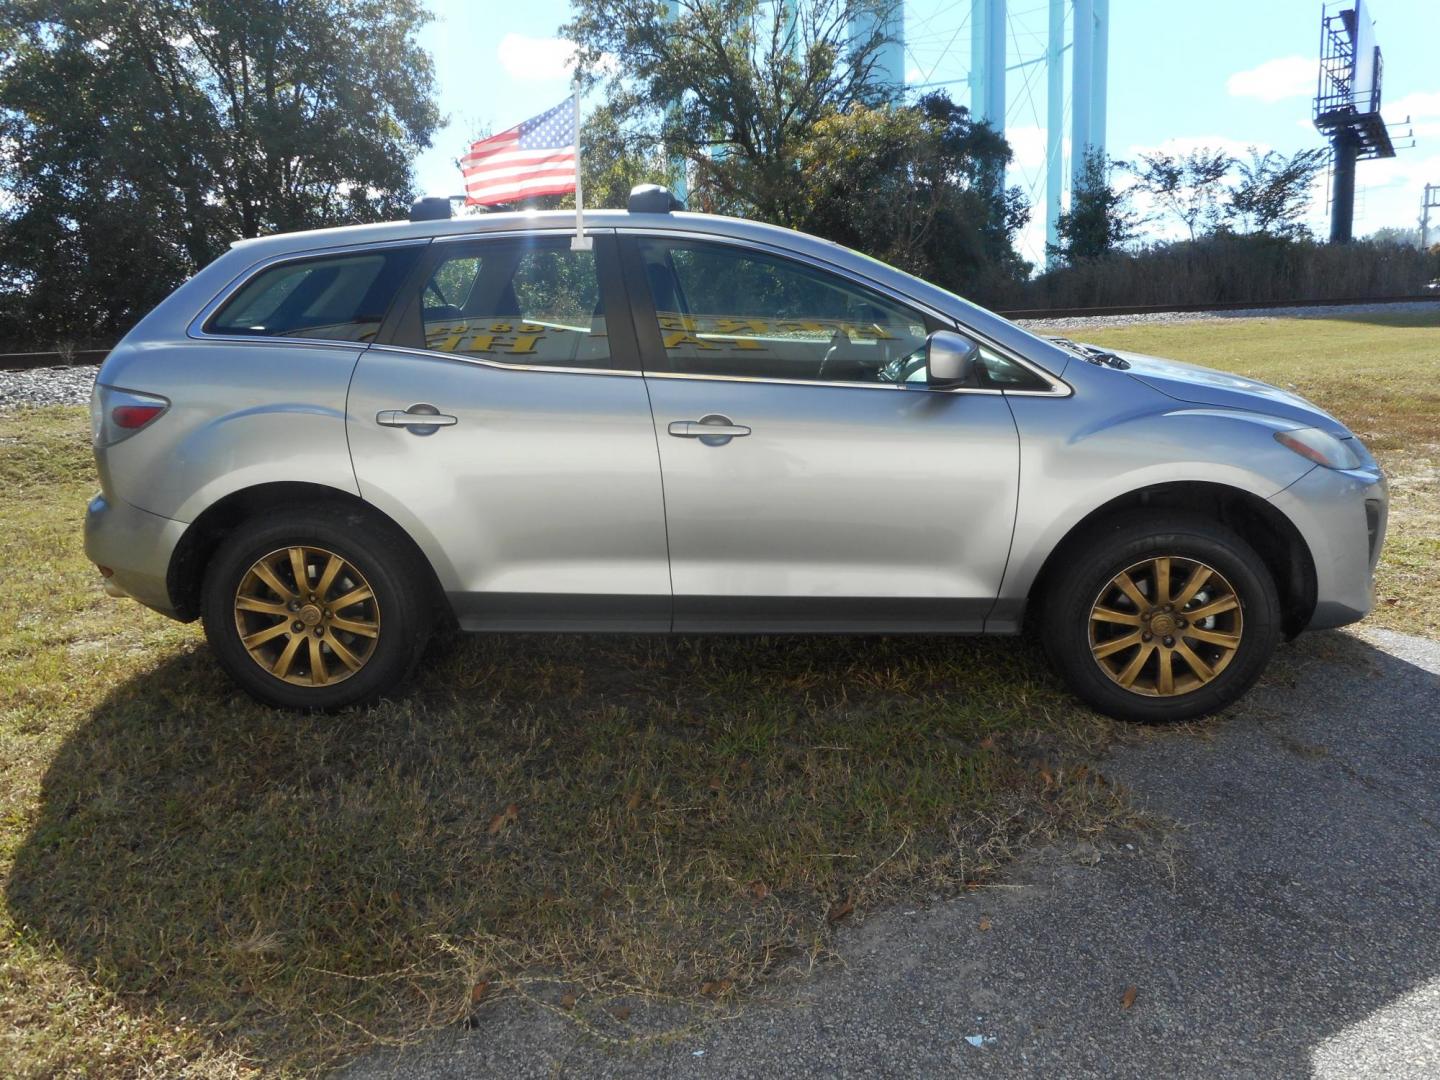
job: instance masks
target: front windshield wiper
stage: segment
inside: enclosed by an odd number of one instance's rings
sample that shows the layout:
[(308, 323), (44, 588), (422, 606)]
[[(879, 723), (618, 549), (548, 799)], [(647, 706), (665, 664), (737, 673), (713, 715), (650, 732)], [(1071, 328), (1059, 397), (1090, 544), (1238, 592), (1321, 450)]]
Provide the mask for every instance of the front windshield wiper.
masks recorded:
[(1050, 335), (1047, 339), (1087, 361), (1098, 366), (1106, 366), (1121, 370), (1129, 370), (1131, 364), (1113, 352), (1093, 346), (1078, 343), (1070, 339)]

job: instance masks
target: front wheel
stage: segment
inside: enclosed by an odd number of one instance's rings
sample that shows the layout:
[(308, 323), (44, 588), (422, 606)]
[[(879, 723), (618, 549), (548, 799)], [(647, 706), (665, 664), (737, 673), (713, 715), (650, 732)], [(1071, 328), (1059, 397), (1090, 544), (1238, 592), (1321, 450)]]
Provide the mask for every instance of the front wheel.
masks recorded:
[(1260, 556), (1234, 530), (1202, 517), (1166, 512), (1144, 512), (1118, 517), (1093, 531), (1068, 564), (1060, 567), (1042, 610), (1040, 631), (1048, 655), (1074, 693), (1101, 712), (1120, 719), (1145, 722), (1179, 721), (1206, 715), (1233, 703), (1254, 683), (1270, 658), (1280, 638), (1279, 600), (1272, 577)]
[(218, 549), (207, 568), (202, 597), (202, 614), (207, 638), (222, 666), (250, 694), (264, 703), (289, 708), (326, 711), (371, 702), (407, 679), (422, 652), (430, 630), (429, 594), (415, 557), (400, 538), (343, 508), (322, 508), (249, 521), (238, 527)]

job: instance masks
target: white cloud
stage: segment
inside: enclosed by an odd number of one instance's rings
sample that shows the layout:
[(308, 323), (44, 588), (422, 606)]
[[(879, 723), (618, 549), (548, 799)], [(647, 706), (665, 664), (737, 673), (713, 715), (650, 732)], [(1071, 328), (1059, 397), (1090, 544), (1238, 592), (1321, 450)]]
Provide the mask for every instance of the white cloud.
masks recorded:
[[(1004, 133), (1014, 155), (1013, 162), (1014, 166), (1023, 169), (1031, 170), (1043, 168), (1046, 162), (1047, 132), (1045, 128), (1033, 125), (1008, 126)], [(1068, 160), (1070, 149), (1070, 140), (1068, 136), (1062, 136), (1062, 154)]]
[(1317, 62), (1313, 59), (1300, 56), (1287, 56), (1266, 61), (1254, 68), (1232, 74), (1227, 81), (1226, 88), (1230, 96), (1254, 98), (1266, 103), (1272, 103), (1291, 98), (1313, 96), (1316, 90), (1318, 75)]
[(535, 37), (511, 32), (504, 35), (498, 46), (498, 55), (501, 65), (510, 76), (518, 81), (544, 81), (569, 79), (573, 73), (575, 48), (574, 42), (559, 38)]
[(1440, 91), (1428, 93), (1424, 92), (1416, 92), (1383, 104), (1382, 108), (1389, 122), (1394, 123), (1409, 115), (1412, 119), (1433, 118), (1440, 118)]

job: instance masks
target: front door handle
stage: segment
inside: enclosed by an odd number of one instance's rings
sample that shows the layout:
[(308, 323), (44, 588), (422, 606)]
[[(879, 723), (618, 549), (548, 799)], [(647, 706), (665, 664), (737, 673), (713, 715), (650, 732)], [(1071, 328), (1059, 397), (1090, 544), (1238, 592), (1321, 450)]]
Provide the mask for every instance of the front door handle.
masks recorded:
[(732, 438), (751, 435), (752, 429), (747, 426), (734, 424), (729, 418), (718, 414), (709, 414), (697, 421), (689, 420), (679, 420), (670, 422), (667, 429), (670, 436), (681, 438), (697, 438), (709, 445), (722, 445)]
[(384, 410), (376, 413), (376, 423), (383, 426), (408, 428), (411, 434), (420, 435), (433, 435), (440, 427), (458, 424), (458, 417), (441, 413), (434, 405), (427, 403), (412, 404), (407, 410)]

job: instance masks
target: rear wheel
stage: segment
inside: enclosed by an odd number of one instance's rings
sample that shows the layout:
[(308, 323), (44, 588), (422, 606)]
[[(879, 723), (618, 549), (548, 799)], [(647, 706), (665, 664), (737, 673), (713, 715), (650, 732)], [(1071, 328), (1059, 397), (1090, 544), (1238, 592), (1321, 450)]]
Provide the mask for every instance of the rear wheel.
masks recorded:
[(1261, 557), (1233, 530), (1202, 517), (1171, 513), (1140, 513), (1119, 517), (1102, 525), (1083, 542), (1070, 565), (1061, 567), (1043, 607), (1041, 631), (1045, 647), (1060, 674), (1077, 695), (1100, 711), (1120, 719), (1154, 722), (1186, 720), (1215, 711), (1235, 701), (1252, 685), (1272, 655), (1280, 636), (1279, 601), (1273, 580)]
[(386, 529), (376, 529), (363, 515), (337, 508), (295, 512), (241, 524), (219, 548), (207, 569), (201, 606), (208, 641), (228, 673), (250, 694), (265, 703), (288, 708), (326, 710), (367, 703), (398, 687), (413, 669), (429, 635), (431, 621), (426, 580), (406, 544)]

